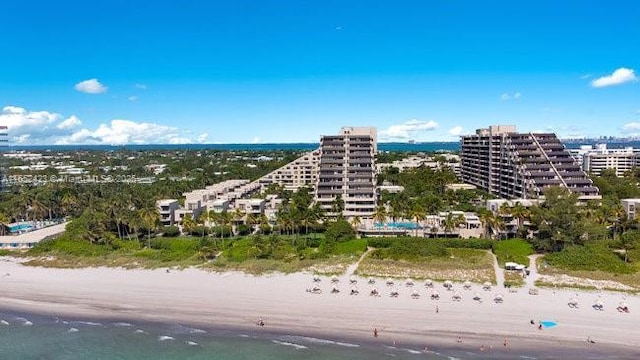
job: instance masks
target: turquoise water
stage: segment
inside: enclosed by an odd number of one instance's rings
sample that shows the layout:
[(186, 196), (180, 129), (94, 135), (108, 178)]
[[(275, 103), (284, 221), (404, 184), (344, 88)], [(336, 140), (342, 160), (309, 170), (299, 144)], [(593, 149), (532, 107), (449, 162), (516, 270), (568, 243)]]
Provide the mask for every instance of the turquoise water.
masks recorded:
[(179, 324), (136, 323), (113, 321), (86, 321), (0, 313), (0, 359), (78, 360), (82, 359), (109, 360), (113, 359), (124, 360), (152, 359), (156, 360), (193, 359), (221, 359), (225, 360), (250, 359), (368, 359), (447, 359), (444, 355), (429, 354), (417, 349), (376, 345), (292, 335), (272, 334), (265, 331), (256, 331), (252, 333), (243, 333), (221, 330), (201, 329)]
[(26, 223), (22, 223), (20, 224), (8, 226), (9, 232), (14, 233), (20, 231), (26, 230), (30, 230), (34, 227), (32, 226), (34, 225)]
[(412, 222), (389, 222), (387, 223), (374, 223), (375, 228), (382, 228), (386, 226), (387, 228), (398, 229), (417, 229), (421, 227), (416, 223)]
[(394, 345), (380, 339), (366, 341), (349, 339), (323, 339), (293, 334), (269, 333), (268, 326), (251, 332), (225, 329), (201, 328), (175, 323), (152, 323), (78, 319), (70, 319), (4, 312), (0, 311), (0, 359), (69, 360), (138, 360), (142, 359), (163, 360), (198, 360), (202, 359), (233, 360), (253, 359), (276, 360), (303, 359), (333, 360), (424, 359), (430, 360), (513, 359), (640, 359), (640, 349), (609, 349), (583, 345), (577, 348), (554, 348), (553, 344), (536, 345), (528, 349), (502, 349), (499, 344), (485, 352), (480, 352), (475, 344), (465, 341), (464, 348), (434, 348), (425, 353), (423, 345), (410, 344)]

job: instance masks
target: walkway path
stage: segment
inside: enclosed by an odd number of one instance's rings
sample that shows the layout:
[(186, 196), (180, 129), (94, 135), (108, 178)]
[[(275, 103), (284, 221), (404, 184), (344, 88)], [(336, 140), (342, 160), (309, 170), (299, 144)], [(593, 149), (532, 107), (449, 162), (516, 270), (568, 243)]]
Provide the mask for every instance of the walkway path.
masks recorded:
[(527, 288), (531, 288), (535, 287), (535, 282), (538, 278), (539, 276), (537, 266), (537, 259), (543, 255), (539, 254), (535, 254), (528, 257), (530, 262), (528, 268), (530, 272), (529, 274), (526, 278), (526, 286)]
[(496, 286), (499, 290), (500, 289), (504, 288), (504, 283), (505, 279), (504, 274), (504, 269), (500, 267), (496, 256), (495, 255), (492, 251), (488, 250), (488, 252), (491, 256), (493, 260), (494, 272), (495, 272), (496, 280)]
[(358, 267), (360, 263), (370, 252), (374, 250), (374, 248), (369, 247), (368, 246), (367, 251), (365, 251), (358, 260), (358, 261), (352, 264), (346, 269), (345, 274), (345, 275), (350, 276), (354, 275), (354, 274)]

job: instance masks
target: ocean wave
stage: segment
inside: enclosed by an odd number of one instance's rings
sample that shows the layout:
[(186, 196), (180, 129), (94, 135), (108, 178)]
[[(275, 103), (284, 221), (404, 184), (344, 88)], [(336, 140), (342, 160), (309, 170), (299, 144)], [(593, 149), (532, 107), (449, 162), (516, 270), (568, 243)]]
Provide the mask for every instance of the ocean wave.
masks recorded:
[(178, 328), (178, 330), (177, 331), (182, 333), (199, 334), (203, 334), (208, 332), (206, 331), (198, 328), (194, 328), (186, 326), (180, 324), (176, 324), (176, 325)]
[(141, 329), (138, 329), (134, 331), (134, 333), (141, 334), (147, 334), (147, 332)]
[(358, 344), (348, 343), (324, 339), (310, 337), (300, 336), (289, 335), (281, 337), (281, 339), (288, 339), (291, 341), (309, 343), (313, 344), (334, 345), (346, 347), (361, 347)]
[(74, 333), (80, 331), (76, 328), (73, 327), (69, 329), (68, 332), (70, 333)]
[(111, 324), (116, 327), (133, 327), (133, 324), (128, 323), (124, 322), (118, 322)]
[(308, 347), (303, 345), (287, 342), (275, 340), (272, 340), (272, 342), (280, 345), (293, 347), (298, 350), (300, 350), (307, 349)]
[(16, 321), (20, 321), (25, 326), (30, 326), (34, 323), (25, 318), (21, 317), (19, 317), (15, 318)]
[(103, 326), (103, 324), (101, 323), (86, 321), (72, 321), (69, 323), (74, 324), (82, 325), (95, 326)]
[(186, 344), (192, 346), (198, 346), (199, 344), (197, 342), (189, 341), (185, 341)]
[(158, 341), (164, 341), (171, 340), (175, 340), (175, 338), (170, 336), (167, 336), (163, 335), (158, 337)]
[(0, 324), (5, 325), (9, 325), (9, 322), (5, 321), (7, 320), (2, 319), (1, 321), (0, 319)]

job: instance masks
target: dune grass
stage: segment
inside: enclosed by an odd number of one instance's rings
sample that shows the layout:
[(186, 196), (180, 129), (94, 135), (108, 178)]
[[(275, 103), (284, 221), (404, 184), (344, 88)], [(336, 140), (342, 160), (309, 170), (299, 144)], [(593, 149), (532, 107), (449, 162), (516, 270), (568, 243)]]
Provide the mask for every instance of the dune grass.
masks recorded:
[(406, 259), (376, 258), (375, 254), (367, 256), (360, 264), (356, 272), (360, 276), (407, 278), (422, 279), (430, 279), (438, 281), (449, 280), (461, 282), (467, 280), (480, 283), (487, 281), (495, 283), (495, 276), (491, 254), (483, 250), (465, 249), (457, 249), (447, 248), (447, 256), (433, 256), (417, 258), (413, 257)]

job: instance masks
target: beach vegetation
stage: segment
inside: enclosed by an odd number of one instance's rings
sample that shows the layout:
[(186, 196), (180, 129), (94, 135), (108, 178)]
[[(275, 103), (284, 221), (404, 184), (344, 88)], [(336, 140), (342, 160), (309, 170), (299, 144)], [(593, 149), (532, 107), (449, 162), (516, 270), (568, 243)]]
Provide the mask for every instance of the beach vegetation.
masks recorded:
[(162, 229), (162, 235), (165, 237), (176, 237), (180, 235), (180, 229), (176, 226), (164, 226)]
[(533, 247), (530, 243), (523, 239), (507, 239), (509, 240), (497, 241), (492, 244), (492, 249), (497, 258), (500, 265), (504, 266), (506, 262), (513, 262), (527, 266), (529, 265), (529, 261), (528, 256), (534, 253)]
[(573, 270), (601, 271), (619, 274), (633, 273), (635, 269), (627, 264), (608, 247), (597, 244), (590, 244), (583, 246), (571, 246), (567, 247), (562, 251), (549, 254), (544, 257), (545, 262), (549, 265), (562, 269)]

